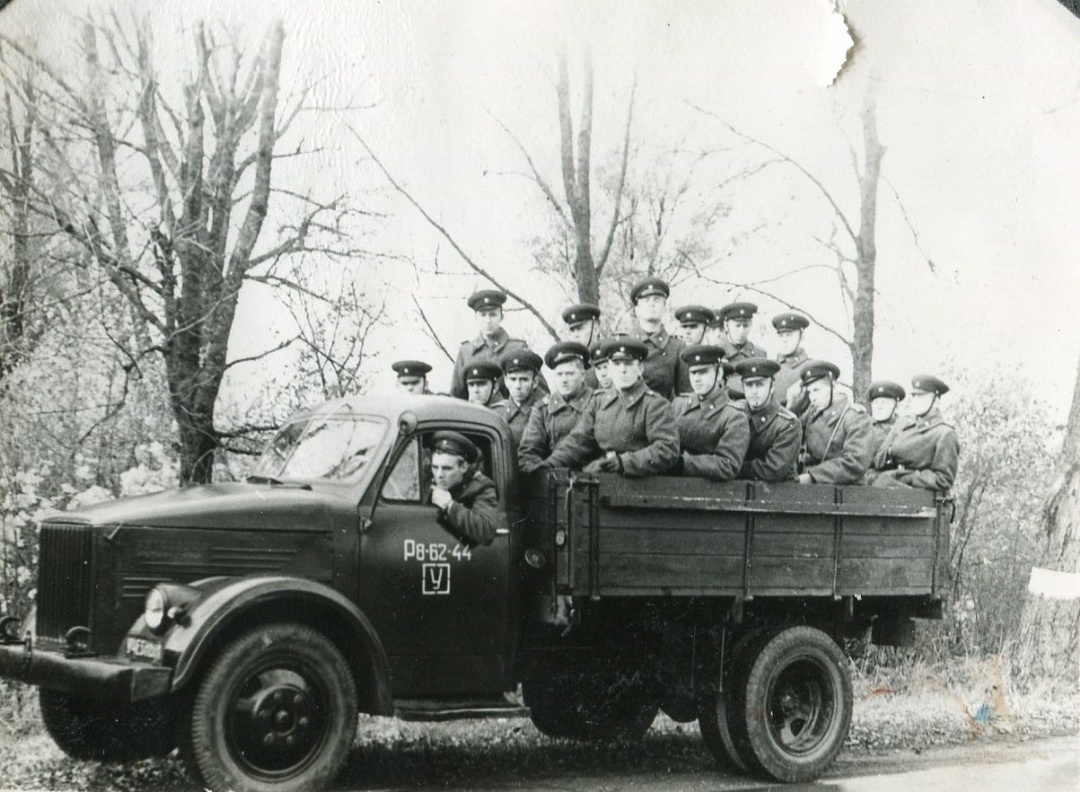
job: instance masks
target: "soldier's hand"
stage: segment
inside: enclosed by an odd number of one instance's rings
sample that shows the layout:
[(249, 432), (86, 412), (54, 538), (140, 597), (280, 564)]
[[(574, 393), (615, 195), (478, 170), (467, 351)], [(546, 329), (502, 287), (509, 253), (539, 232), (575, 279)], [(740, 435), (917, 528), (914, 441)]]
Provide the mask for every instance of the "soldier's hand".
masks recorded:
[(813, 480), (810, 475), (806, 473), (801, 473), (797, 479), (798, 483), (803, 484), (812, 484)]
[(432, 488), (432, 502), (438, 509), (445, 510), (454, 501), (447, 489), (433, 485)]

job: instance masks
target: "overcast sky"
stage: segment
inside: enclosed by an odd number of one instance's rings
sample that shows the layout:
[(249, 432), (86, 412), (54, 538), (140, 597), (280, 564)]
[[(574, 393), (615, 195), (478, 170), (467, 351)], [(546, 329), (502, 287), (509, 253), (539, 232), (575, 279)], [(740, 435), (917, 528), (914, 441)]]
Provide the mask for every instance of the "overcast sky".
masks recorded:
[[(1080, 239), (1074, 191), (1080, 182), (1080, 22), (1052, 0), (977, 0), (942, 2), (850, 2), (841, 7), (857, 43), (834, 86), (821, 87), (821, 75), (836, 63), (835, 35), (822, 0), (719, 2), (346, 2), (190, 1), (146, 5), (165, 66), (183, 67), (191, 21), (202, 14), (234, 24), (254, 42), (275, 13), (286, 20), (285, 91), (315, 82), (317, 103), (334, 110), (306, 115), (298, 133), (327, 147), (325, 155), (284, 176), (303, 187), (357, 190), (385, 186), (344, 125), (361, 130), (390, 168), (480, 263), (535, 299), (552, 321), (572, 296), (534, 272), (525, 240), (550, 224), (550, 215), (534, 186), (508, 172), (522, 170), (522, 159), (493, 117), (511, 127), (554, 182), (558, 176), (554, 51), (557, 42), (591, 43), (596, 71), (595, 151), (602, 158), (618, 148), (634, 73), (639, 81), (633, 131), (640, 174), (673, 145), (709, 150), (733, 142), (721, 124), (697, 106), (793, 157), (819, 180), (857, 224), (858, 194), (847, 141), (859, 146), (859, 112), (870, 80), (876, 88), (879, 137), (886, 146), (878, 220), (879, 347), (873, 374), (907, 383), (913, 373), (938, 371), (951, 356), (969, 359), (973, 367), (1017, 366), (1062, 413), (1071, 394), (1080, 346), (1074, 307), (1080, 292)], [(831, 213), (814, 186), (792, 169), (771, 169), (729, 194), (734, 211), (714, 234), (723, 279), (746, 283), (797, 266), (831, 261), (816, 238), (830, 235)], [(425, 357), (437, 365), (434, 386), (444, 388), (450, 366), (420, 333), (409, 300), (416, 293), (450, 349), (474, 333), (464, 298), (483, 283), (475, 275), (437, 276), (428, 273), (438, 251), (441, 271), (466, 271), (411, 208), (384, 195), (380, 204), (394, 213), (376, 240), (381, 249), (413, 256), (423, 268), (379, 269), (378, 279), (392, 282), (396, 321), (380, 338), (377, 384), (389, 384), (388, 364), (398, 357)], [(70, 13), (107, 4), (88, 0), (17, 0), (0, 14), (0, 29), (10, 34), (36, 33), (42, 49), (63, 66), (70, 51)], [(845, 321), (834, 281), (820, 275), (779, 284), (778, 290), (841, 327)], [(265, 323), (281, 317), (255, 291), (244, 296), (232, 353), (247, 355), (275, 331)], [(740, 292), (688, 281), (673, 293), (672, 303), (722, 304)], [(851, 367), (844, 349), (819, 331), (805, 337), (811, 352)], [(541, 351), (547, 340), (520, 311), (508, 320)], [(775, 338), (764, 320), (754, 338), (773, 350)], [(707, 199), (711, 185), (706, 173), (695, 193)], [(764, 319), (781, 307), (761, 297)], [(732, 156), (754, 158), (749, 147)], [(906, 221), (891, 188), (902, 197)]]

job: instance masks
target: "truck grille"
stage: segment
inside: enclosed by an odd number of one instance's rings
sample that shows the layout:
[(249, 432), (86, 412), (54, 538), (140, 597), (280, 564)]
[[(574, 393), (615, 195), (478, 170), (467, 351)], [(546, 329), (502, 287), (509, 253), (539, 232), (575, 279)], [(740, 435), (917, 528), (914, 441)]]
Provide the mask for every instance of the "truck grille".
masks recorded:
[(41, 528), (38, 591), (37, 633), (40, 637), (62, 639), (69, 628), (79, 625), (89, 627), (93, 596), (92, 549), (93, 532), (89, 526), (44, 524)]

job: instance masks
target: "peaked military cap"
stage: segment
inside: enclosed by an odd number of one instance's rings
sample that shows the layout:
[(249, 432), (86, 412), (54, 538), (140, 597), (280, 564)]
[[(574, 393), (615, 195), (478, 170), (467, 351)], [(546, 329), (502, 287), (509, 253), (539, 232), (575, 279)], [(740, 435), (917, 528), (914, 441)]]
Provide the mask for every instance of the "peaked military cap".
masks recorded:
[(758, 309), (756, 304), (745, 302), (733, 302), (723, 307), (718, 310), (719, 318), (723, 320), (738, 319), (749, 319), (754, 316)]
[(900, 401), (904, 399), (906, 395), (904, 388), (900, 385), (894, 382), (886, 380), (879, 380), (871, 383), (868, 390), (868, 397), (871, 401), (876, 398), (885, 397), (894, 399)]
[(593, 344), (590, 350), (590, 361), (592, 365), (595, 365), (609, 361), (609, 356), (606, 350), (605, 350), (603, 342)]
[(543, 362), (539, 355), (527, 349), (516, 349), (508, 352), (503, 355), (500, 361), (501, 367), (504, 373), (521, 370), (527, 370), (535, 372), (539, 372)]
[(663, 280), (656, 277), (650, 277), (637, 282), (632, 288), (630, 292), (630, 298), (632, 303), (636, 304), (638, 300), (644, 297), (654, 295), (660, 295), (666, 297), (670, 297), (670, 286)]
[(941, 379), (931, 375), (918, 375), (912, 378), (912, 389), (916, 390), (934, 393), (939, 396), (943, 395), (950, 390), (949, 386), (944, 383)]
[(583, 323), (589, 320), (598, 320), (601, 314), (601, 310), (598, 306), (591, 304), (584, 303), (572, 305), (562, 311), (562, 319), (567, 325), (572, 327)]
[(585, 345), (572, 341), (562, 341), (551, 346), (546, 353), (544, 361), (548, 367), (552, 369), (565, 362), (573, 360), (580, 360), (587, 369), (590, 365), (590, 351)]
[(676, 320), (682, 324), (713, 324), (716, 320), (716, 316), (713, 310), (703, 306), (697, 305), (689, 305), (678, 308), (674, 313)]
[(464, 376), (465, 381), (476, 380), (497, 380), (503, 373), (501, 368), (497, 363), (487, 360), (473, 360), (466, 365)]
[(507, 301), (507, 294), (499, 290), (479, 290), (468, 298), (468, 305), (473, 311), (495, 307), (500, 307)]
[(807, 363), (800, 376), (801, 380), (804, 384), (809, 384), (813, 382), (826, 377), (830, 377), (832, 381), (836, 381), (839, 377), (840, 373), (839, 367), (829, 362), (821, 360), (812, 360)]
[(633, 360), (644, 361), (648, 354), (648, 350), (644, 343), (628, 337), (619, 337), (605, 340), (600, 347), (608, 360)]
[(772, 320), (772, 324), (776, 330), (802, 330), (808, 327), (810, 323), (806, 317), (800, 314), (792, 312), (788, 312), (775, 315)]
[(391, 367), (399, 376), (412, 376), (417, 377), (424, 376), (429, 373), (432, 369), (430, 365), (422, 361), (414, 360), (401, 360), (392, 364)]
[(740, 376), (744, 382), (749, 379), (762, 379), (774, 377), (779, 372), (781, 367), (778, 362), (762, 358), (750, 358), (738, 361), (735, 365), (735, 370)]
[(726, 352), (722, 347), (714, 345), (694, 345), (684, 349), (680, 354), (682, 361), (690, 366), (714, 364), (719, 362), (725, 357)]
[(475, 444), (462, 434), (452, 431), (442, 431), (434, 433), (432, 451), (447, 453), (462, 457), (467, 463), (474, 463), (479, 457), (479, 450)]

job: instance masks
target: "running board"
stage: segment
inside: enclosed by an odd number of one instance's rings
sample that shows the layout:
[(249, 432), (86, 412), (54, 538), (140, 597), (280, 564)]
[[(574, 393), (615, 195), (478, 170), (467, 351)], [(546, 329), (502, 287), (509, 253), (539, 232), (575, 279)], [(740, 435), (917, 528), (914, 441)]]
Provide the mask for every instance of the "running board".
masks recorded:
[(528, 708), (502, 697), (474, 699), (401, 699), (394, 702), (396, 718), (407, 721), (444, 721), (464, 719), (503, 718), (528, 718), (530, 713)]

